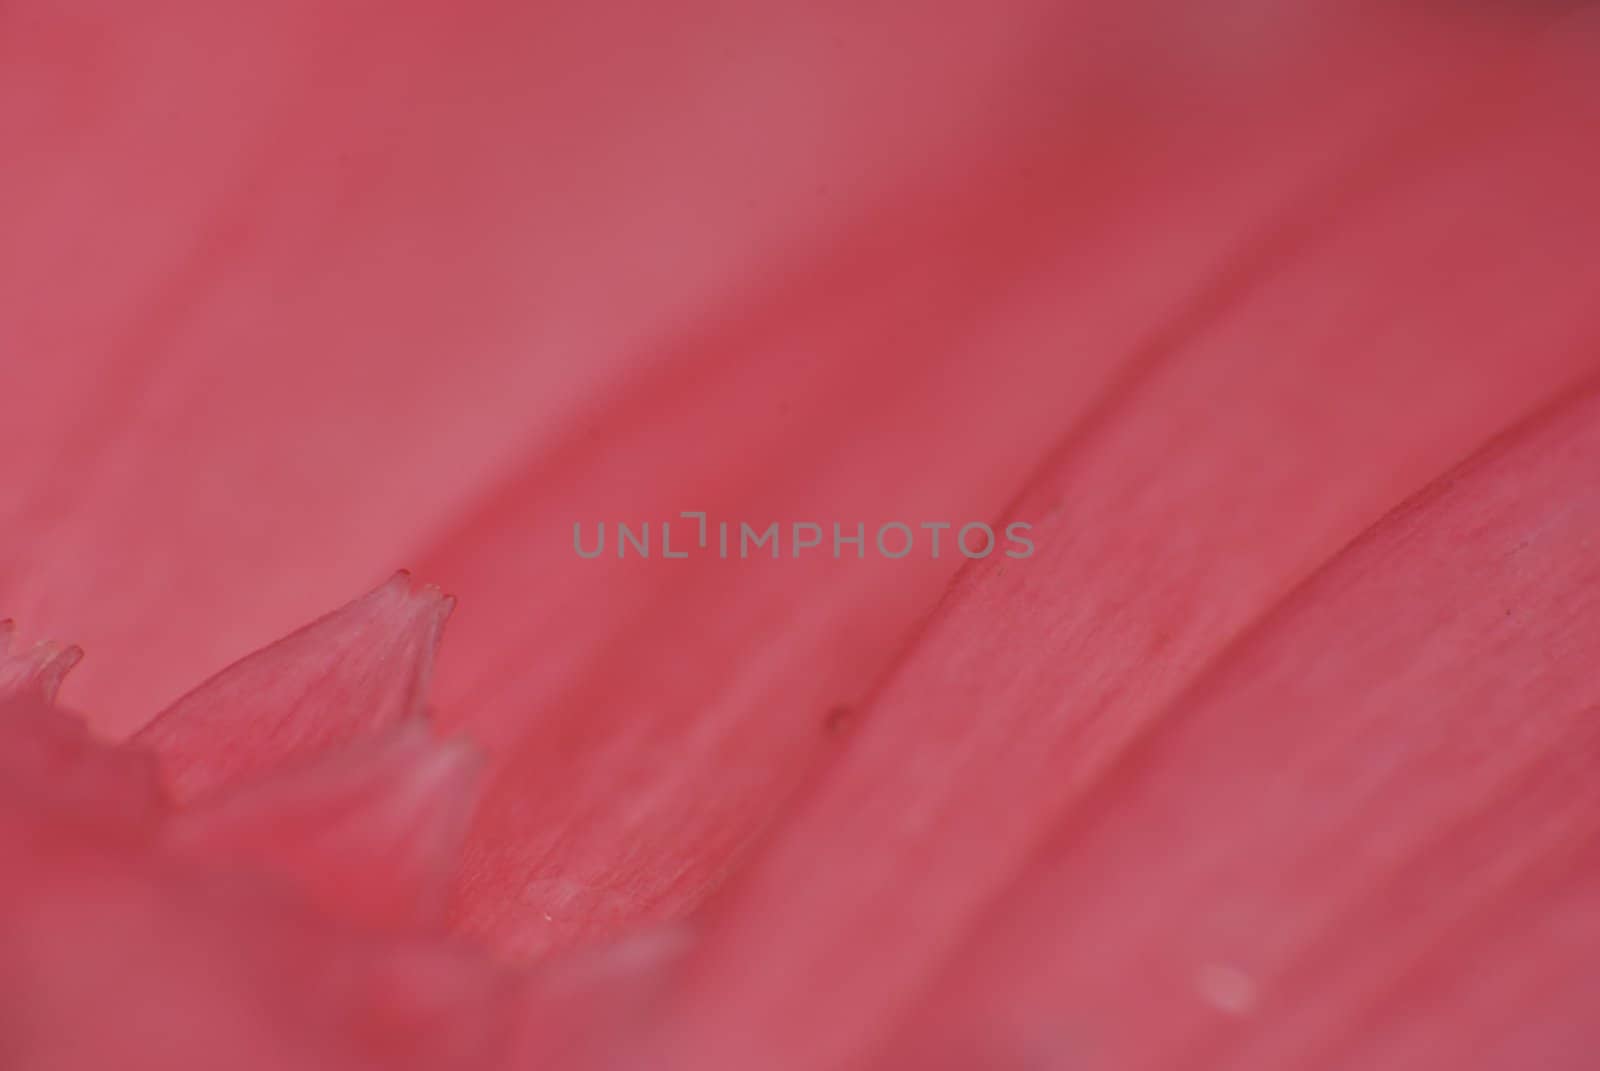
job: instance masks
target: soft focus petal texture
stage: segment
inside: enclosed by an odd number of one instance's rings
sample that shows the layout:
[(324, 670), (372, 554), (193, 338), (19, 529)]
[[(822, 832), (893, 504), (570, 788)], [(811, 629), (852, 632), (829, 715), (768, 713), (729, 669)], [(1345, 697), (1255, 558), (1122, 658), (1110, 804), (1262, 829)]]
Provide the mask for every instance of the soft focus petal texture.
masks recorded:
[(0, 799), (7, 814), (0, 822), (19, 821), (27, 823), (41, 817), (58, 818), (123, 835), (151, 835), (166, 803), (155, 765), (148, 756), (113, 749), (92, 738), (82, 721), (47, 704), (37, 697), (0, 695)]
[(177, 814), (167, 832), (168, 841), (184, 851), (264, 869), (310, 891), (321, 906), (368, 926), (418, 927), (439, 921), (460, 862), (460, 850), (476, 798), (477, 755), (464, 743), (435, 741), (427, 726), (413, 723), (293, 766)]
[[(83, 721), (53, 706), (54, 692), (82, 653), (77, 648), (53, 643), (19, 644), (10, 620), (0, 622), (0, 843), (39, 822), (97, 836), (144, 838), (151, 834), (166, 805), (156, 767), (148, 756), (114, 749), (93, 739)], [(0, 861), (0, 875), (8, 871)]]
[[(1037, 522), (1038, 556), (1023, 562), (988, 561), (969, 572), (869, 708), (853, 746), (814, 783), (790, 820), (713, 914), (712, 932), (664, 1017), (689, 1053), (714, 1043), (729, 1066), (826, 1067), (887, 1026), (1025, 860), (1028, 850), (1232, 636), (1391, 505), (1599, 362), (1589, 344), (1600, 335), (1587, 265), (1600, 238), (1600, 220), (1585, 208), (1599, 155), (1582, 130), (1595, 121), (1600, 97), (1558, 38), (1479, 72), (1500, 82), (1470, 85), (1331, 202), (1310, 203), (1306, 229), (1271, 250), (1270, 268), (1226, 289), (1071, 440), (1014, 511)], [(1398, 303), (1389, 274), (1417, 280)], [(1538, 258), (1507, 258), (1522, 243), (1536, 244)], [(1516, 105), (1485, 106), (1496, 92)]]
[[(1600, 682), (1594, 671), (1600, 625), (1600, 385), (1413, 501), (1341, 556), (1214, 669), (1119, 766), (989, 917), (989, 931), (947, 972), (947, 990), (907, 1034), (924, 1058), (953, 1039), (988, 1053), (981, 1066), (1058, 1066), (1082, 1059), (1132, 1071), (1200, 1065), (1246, 1069), (1402, 1066), (1413, 1069), (1588, 1068), (1600, 1046), (1600, 1019), (1574, 1013), (1595, 996), (1600, 846)], [(1563, 931), (1592, 957), (1587, 973), (1551, 945)]]
[[(1585, 749), (1586, 556), (1594, 402), (1569, 410), (1361, 542), (1240, 649), (1228, 645), (1392, 505), (1593, 369), (1595, 38), (1583, 18), (1371, 19), (1318, 4), (889, 3), (771, 8), (294, 0), (259, 8), (172, 0), (142, 9), (23, 0), (0, 10), (0, 304), (0, 456), (17, 460), (0, 491), (0, 602), (34, 628), (84, 641), (96, 657), (66, 693), (106, 735), (126, 736), (183, 687), (408, 556), (465, 600), (440, 673), (440, 720), (487, 745), (483, 806), (467, 744), (437, 739), (423, 717), (446, 600), (401, 578), (213, 677), (116, 749), (49, 704), (75, 648), (0, 651), (0, 870), (26, 879), (0, 888), (0, 1048), (28, 1067), (400, 1067), (583, 1066), (603, 1053), (642, 1068), (840, 1069), (883, 1054), (895, 1065), (1320, 1066), (1568, 1066), (1593, 980), (1572, 948), (1593, 935)], [(737, 523), (993, 520), (1034, 522), (1037, 558), (961, 570), (965, 559), (690, 561), (578, 561), (571, 526), (709, 512)], [(456, 952), (372, 935), (447, 921), (524, 957), (586, 942), (514, 982)], [(1462, 981), (1462, 967), (1499, 958), (1516, 968)], [(1171, 704), (1220, 655), (1206, 689)], [(649, 928), (700, 911), (692, 932)]]
[[(236, 19), (174, 2), (146, 21), (72, 21), (44, 4), (8, 7), (17, 56), (5, 118), (36, 152), (5, 181), (23, 233), (77, 236), (5, 267), (12, 337), (35, 358), (0, 427), (44, 461), (49, 483), (15, 485), (5, 503), (29, 535), (0, 566), (0, 594), (35, 626), (80, 637), (97, 652), (74, 697), (111, 730), (132, 728), (151, 700), (308, 612), (322, 592), (439, 531), (426, 565), (469, 604), (441, 692), (447, 715), (487, 741), (498, 764), (458, 908), (464, 924), (528, 951), (694, 907), (816, 763), (837, 751), (829, 712), (862, 704), (960, 560), (727, 571), (576, 568), (567, 539), (570, 523), (712, 508), (742, 519), (989, 517), (1019, 492), (1029, 469), (1152, 345), (1151, 324), (1186, 325), (1248, 249), (1298, 217), (1503, 56), (1496, 42), (1365, 32), (1312, 5), (1250, 25), (1175, 17), (1182, 5), (940, 4), (936, 15), (891, 4), (703, 21), (628, 2), (557, 13), (489, 3), (391, 10), (350, 3), (280, 5)], [(122, 167), (134, 180), (116, 187), (61, 181), (64, 166), (77, 176)], [(182, 611), (149, 630), (142, 607), (158, 597)], [(74, 141), (38, 141), (66, 120)], [(1240, 49), (1248, 30), (1271, 46)]]
[[(438, 919), (470, 806), (473, 763), (461, 744), (436, 744), (425, 726), (414, 723), (300, 763), (175, 815), (163, 793), (156, 761), (133, 744), (106, 744), (48, 701), (63, 647), (0, 648), (0, 972), (0, 1047), (7, 1071), (82, 1071), (113, 1066), (152, 1071), (198, 1068), (491, 1068), (511, 1043), (520, 987), (471, 950), (375, 937), (376, 926), (411, 926)], [(392, 682), (413, 683), (413, 661), (397, 656), (358, 689), (338, 670), (388, 646), (380, 628), (367, 645), (332, 643), (320, 666), (333, 698), (359, 709), (367, 699), (380, 708)], [(352, 917), (357, 930), (333, 925), (316, 904)], [(276, 648), (229, 672), (247, 678)]]
[(433, 587), (415, 588), (408, 575), (399, 574), (375, 591), (232, 666), (183, 697), (137, 734), (135, 742), (159, 755), (168, 788), (183, 803), (247, 780), (292, 758), (308, 756), (386, 727), (424, 716), (434, 653), (453, 602)]
[[(610, 0), (584, 5), (296, 0), (266, 5), (167, 0), (134, 8), (106, 0), (66, 8), (49, 0), (21, 0), (0, 10), (0, 234), (1, 457), (26, 459), (0, 488), (0, 601), (41, 633), (73, 636), (98, 655), (78, 678), (74, 700), (118, 734), (135, 728), (185, 686), (322, 610), (328, 591), (355, 590), (444, 529), (463, 506), (540, 452), (580, 436), (590, 415), (643, 388), (668, 358), (784, 293), (796, 274), (862, 230), (879, 246), (932, 216), (1000, 140), (1035, 121), (1040, 93), (1059, 77), (1126, 80), (1085, 41), (1068, 65), (1036, 49), (1056, 10), (1043, 0), (785, 7)], [(153, 630), (149, 606), (174, 608)]]
[(73, 645), (41, 643), (28, 648), (20, 648), (15, 638), (15, 623), (4, 619), (0, 624), (0, 695), (31, 695), (49, 702), (54, 700), (62, 682), (82, 657), (81, 649)]
[[(1094, 116), (1032, 104), (1023, 136), (992, 139), (981, 169), (922, 218), (904, 208), (864, 226), (803, 276), (693, 339), (698, 348), (671, 357), (678, 376), (628, 398), (564, 450), (538, 461), (428, 557), (423, 568), (464, 598), (440, 674), (443, 716), (469, 724), (501, 764), (471, 842), (459, 909), (463, 925), (527, 953), (695, 908), (816, 765), (840, 752), (839, 715), (863, 704), (962, 562), (947, 531), (942, 559), (804, 560), (577, 561), (572, 524), (666, 519), (688, 509), (751, 525), (807, 519), (954, 523), (995, 517), (1022, 489), (1038, 458), (1147, 370), (1347, 217), (1378, 190), (1399, 185), (1412, 200), (1388, 205), (1363, 244), (1312, 262), (1298, 288), (1265, 301), (1225, 362), (1169, 389), (1194, 402), (1189, 424), (1203, 435), (1211, 406), (1293, 404), (1239, 453), (1302, 429), (1299, 413), (1349, 393), (1380, 431), (1369, 452), (1336, 465), (1338, 445), (1367, 437), (1357, 422), (1327, 431), (1348, 436), (1282, 451), (1282, 460), (1329, 450), (1328, 472), (1369, 496), (1343, 522), (1346, 534), (1569, 377), (1588, 292), (1575, 280), (1550, 294), (1552, 342), (1534, 362), (1490, 360), (1440, 396), (1440, 420), (1411, 429), (1410, 407), (1436, 393), (1429, 378), (1456, 367), (1443, 350), (1386, 367), (1403, 340), (1344, 375), (1338, 341), (1322, 336), (1353, 270), (1396, 249), (1428, 265), (1460, 217), (1501, 196), (1531, 159), (1572, 199), (1587, 196), (1581, 158), (1543, 162), (1540, 153), (1573, 137), (1559, 123), (1521, 138), (1498, 95), (1525, 91), (1528, 44), (1383, 37), (1329, 26), (1316, 43), (1326, 65), (1290, 70), (1291, 54), (1251, 63), (1199, 62), (1200, 103), (1161, 83), (1112, 99)], [(1500, 257), (1517, 221), (1479, 233), (1462, 275), (1484, 295), (1506, 284)], [(1454, 190), (1453, 170), (1504, 141), (1521, 155)], [(1366, 487), (1367, 469), (1390, 447), (1417, 452), (1384, 484)], [(1387, 245), (1381, 232), (1442, 193), (1447, 203)], [(1366, 318), (1381, 327), (1390, 291), (1373, 287)], [(1276, 328), (1294, 315), (1306, 318), (1303, 337)], [(1588, 247), (1575, 235), (1559, 255), (1576, 260)], [(1269, 76), (1279, 92), (1266, 100), (1250, 90)], [(675, 525), (680, 548), (697, 530), (685, 519)], [(1247, 384), (1258, 374), (1272, 379), (1253, 397)], [(1441, 286), (1433, 309), (1455, 301)]]
[(8, 1068), (24, 1071), (118, 1067), (142, 1071), (209, 1068), (430, 1069), (489, 1067), (507, 1037), (501, 982), (491, 973), (435, 946), (398, 946), (338, 931), (295, 906), (232, 880), (71, 838), (59, 828), (45, 827), (20, 844), (10, 835), (0, 842), (0, 865), (28, 880), (0, 885), (0, 997), (7, 1007), (0, 1037)]

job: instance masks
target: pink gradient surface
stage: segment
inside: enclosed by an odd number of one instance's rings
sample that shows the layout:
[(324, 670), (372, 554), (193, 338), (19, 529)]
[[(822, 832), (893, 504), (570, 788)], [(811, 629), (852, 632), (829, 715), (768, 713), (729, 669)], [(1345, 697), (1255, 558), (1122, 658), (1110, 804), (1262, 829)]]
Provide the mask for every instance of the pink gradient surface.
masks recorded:
[[(610, 1071), (1324, 1071), (1591, 1071), (1600, 1036), (1600, 804), (1596, 795), (1600, 528), (1600, 22), (1584, 8), (1371, 11), (1321, 2), (586, 3), (17, 1), (0, 7), (0, 607), (19, 626), (0, 630), (0, 1066), (9, 1071), (298, 1067)], [(647, 522), (691, 543), (690, 511), (757, 526), (1026, 522), (1032, 556), (800, 554), (580, 557), (573, 526)]]

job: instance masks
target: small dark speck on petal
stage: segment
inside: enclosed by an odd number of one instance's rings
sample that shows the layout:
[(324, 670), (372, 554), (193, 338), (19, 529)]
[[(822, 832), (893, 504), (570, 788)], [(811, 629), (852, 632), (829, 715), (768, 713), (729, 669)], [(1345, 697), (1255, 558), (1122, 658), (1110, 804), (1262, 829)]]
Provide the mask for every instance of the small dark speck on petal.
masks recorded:
[(837, 733), (848, 727), (855, 718), (855, 710), (847, 704), (836, 704), (828, 710), (823, 723), (824, 730), (830, 734)]

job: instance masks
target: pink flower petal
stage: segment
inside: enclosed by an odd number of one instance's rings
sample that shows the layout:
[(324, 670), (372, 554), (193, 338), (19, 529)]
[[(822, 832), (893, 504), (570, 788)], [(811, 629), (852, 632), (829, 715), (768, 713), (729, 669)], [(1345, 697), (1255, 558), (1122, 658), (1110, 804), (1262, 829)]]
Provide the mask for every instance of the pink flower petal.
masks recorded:
[(16, 651), (11, 621), (0, 622), (0, 803), (10, 819), (0, 824), (0, 839), (6, 838), (9, 824), (65, 820), (73, 835), (144, 836), (152, 832), (166, 808), (156, 769), (148, 756), (108, 746), (91, 738), (86, 726), (77, 718), (54, 707), (51, 700), (62, 679), (82, 654), (76, 647), (45, 643)]
[(649, 1006), (660, 1000), (676, 965), (691, 946), (692, 936), (678, 927), (642, 931), (596, 946), (552, 955), (528, 970), (522, 982), (507, 1059), (512, 1068), (585, 1068), (601, 1055), (618, 1030), (630, 1027)]
[[(1091, 1044), (1145, 1063), (1213, 1045), (1263, 1069), (1323, 1057), (1384, 1011), (1362, 1001), (1378, 969), (1341, 952), (1306, 962), (1260, 943), (1146, 994), (1138, 970), (1177, 964), (1201, 930), (1144, 916), (1144, 875), (1171, 872), (1185, 907), (1234, 893), (1278, 909), (1269, 860), (1298, 858), (1294, 809), (1263, 817), (1237, 792), (1191, 807), (1212, 774), (1250, 771), (1214, 736), (1151, 784), (1122, 753), (1232, 636), (1399, 496), (1586, 369), (1593, 168), (1586, 50), (1463, 41), (1347, 39), (1318, 4), (1260, 20), (1261, 49), (1175, 5), (963, 1), (746, 16), (712, 6), (668, 10), (614, 0), (558, 13), (506, 5), (293, 0), (256, 11), (182, 0), (137, 18), (24, 0), (0, 13), (0, 120), (20, 165), (1, 171), (0, 334), (26, 361), (0, 398), (0, 452), (45, 458), (0, 491), (0, 599), (50, 630), (85, 636), (107, 670), (80, 690), (102, 730), (126, 731), (187, 672), (210, 667), (378, 561), (415, 547), (470, 603), (443, 689), (447, 720), (485, 735), (494, 773), (455, 907), (461, 925), (523, 954), (694, 910), (765, 839), (753, 873), (712, 910), (704, 951), (633, 960), (623, 945), (578, 955), (522, 988), (430, 948), (358, 939), (266, 893), (241, 896), (149, 851), (166, 803), (137, 749), (102, 746), (47, 704), (71, 655), (0, 656), (2, 793), (0, 868), (31, 879), (0, 894), (0, 993), (24, 993), (0, 1047), (39, 1067), (161, 1066), (490, 1067), (506, 1038), (523, 1062), (578, 1066), (643, 1016), (646, 1066), (830, 1068), (885, 1034), (1061, 814), (1084, 821), (1090, 857), (1121, 876), (1116, 894), (1050, 858), (1023, 874), (1083, 907), (1064, 927), (1023, 888), (1019, 924), (973, 945), (972, 976), (1015, 982), (1015, 1007), (964, 998), (960, 975), (903, 1040), (920, 1067), (977, 1038), (978, 1063), (1077, 1059), (1084, 1037), (1055, 1030), (1052, 985), (1106, 1011)], [(471, 798), (460, 756), (418, 724), (446, 603), (399, 580), (237, 665), (179, 701), (141, 734), (182, 804), (173, 839), (208, 856), (223, 843), (348, 915), (400, 926), (430, 919)], [(1449, 792), (1394, 791), (1428, 841), (1430, 815), (1460, 818), (1469, 836), (1393, 882), (1412, 897), (1503, 854), (1511, 892), (1486, 879), (1443, 921), (1338, 899), (1337, 881), (1284, 912), (1307, 948), (1322, 925), (1383, 934), (1420, 964), (1401, 1005), (1481, 1010), (1472, 1039), (1503, 1060), (1559, 1061), (1584, 973), (1559, 940), (1583, 928), (1590, 876), (1507, 831), (1589, 832), (1572, 771), (1525, 740), (1471, 788), (1552, 787), (1480, 825)], [(570, 523), (670, 517), (693, 508), (740, 520), (979, 520), (1001, 515), (1051, 443), (1058, 455), (1021, 504), (1057, 542), (1025, 569), (977, 568), (938, 601), (960, 562), (574, 563)], [(1508, 1003), (1549, 995), (1518, 1032), (1496, 1031), (1498, 984), (1463, 984), (1427, 948), (1465, 918), (1473, 949), (1538, 948)], [(1185, 843), (1133, 863), (1144, 817), (1180, 826), (1198, 813), (1218, 819), (1207, 846), (1258, 851), (1218, 881)], [(1449, 1051), (1424, 1015), (1365, 1031), (1363, 1056), (1434, 1066)], [(1015, 969), (1041, 933), (1123, 954), (1105, 994), (1066, 955)], [(1279, 1032), (1231, 1033), (1213, 1022), (1257, 1007), (1264, 984), (1328, 997), (1308, 1013), (1284, 1003)], [(1294, 771), (1298, 738), (1272, 723), (1251, 744)], [(1442, 717), (1419, 680), (1396, 671), (1422, 725)], [(1362, 774), (1367, 754), (1336, 732), (1328, 746)], [(1246, 731), (1272, 720), (1243, 681)], [(1242, 407), (1236, 427), (1214, 427), (1215, 398)]]
[[(1114, 99), (1118, 137), (1089, 120), (1035, 108), (1025, 137), (994, 138), (966, 184), (891, 208), (733, 316), (714, 318), (668, 354), (673, 377), (647, 377), (563, 449), (540, 458), (422, 562), (464, 600), (440, 669), (442, 716), (469, 725), (500, 764), (472, 838), (459, 907), (462, 925), (529, 954), (648, 919), (675, 919), (699, 904), (816, 766), (840, 752), (837, 710), (859, 709), (963, 560), (946, 540), (942, 558), (847, 560), (720, 561), (713, 550), (687, 561), (576, 560), (573, 525), (670, 520), (679, 548), (698, 531), (679, 511), (702, 510), (733, 525), (813, 519), (872, 530), (885, 521), (962, 523), (996, 518), (1022, 488), (1039, 457), (1162, 348), (1203, 322), (1246, 278), (1277, 271), (1282, 229), (1312, 232), (1346, 185), (1389, 175), (1441, 101), (1462, 95), (1459, 51), (1419, 47), (1406, 65), (1379, 66), (1371, 40), (1336, 45), (1346, 67), (1308, 66), (1270, 98), (1241, 92), (1244, 75), (1204, 72), (1214, 96), (1181, 110), (1171, 97)], [(1470, 424), (1498, 386), (1471, 378), (1457, 418)], [(1415, 390), (1440, 361), (1394, 375), (1396, 388)], [(1575, 286), (1551, 296), (1558, 310), (1585, 296)], [(1373, 77), (1352, 94), (1348, 67)], [(1392, 94), (1414, 101), (1415, 113), (1394, 108)]]
[(74, 645), (64, 645), (46, 642), (25, 650), (16, 649), (14, 622), (0, 619), (0, 696), (30, 694), (49, 702), (53, 702), (63, 680), (82, 658), (82, 650)]
[[(1438, 484), (1339, 557), (1218, 665), (1118, 768), (1018, 882), (1014, 895), (986, 911), (987, 932), (948, 968), (945, 987), (905, 1035), (918, 1055), (957, 1040), (998, 1055), (1031, 1053), (1047, 1067), (1087, 1058), (1132, 1071), (1196, 1064), (1244, 1069), (1400, 1066), (1417, 1069), (1588, 1068), (1600, 1043), (1593, 951), (1600, 911), (1600, 690), (1592, 654), (1600, 643), (1600, 387), (1593, 388)], [(1558, 945), (1586, 941), (1587, 964)], [(1040, 1066), (997, 1058), (983, 1066)]]
[(329, 1071), (432, 1071), (494, 1067), (509, 1036), (512, 991), (496, 973), (433, 944), (379, 942), (343, 931), (254, 887), (123, 850), (66, 837), (60, 828), (35, 828), (32, 839), (0, 838), (0, 867), (27, 880), (0, 882), (0, 993), (6, 994), (0, 1037), (9, 1070), (49, 1071), (127, 1068), (131, 1071), (210, 1071), (217, 1068), (275, 1071), (303, 1067)]
[[(321, 755), (175, 816), (168, 810), (153, 757), (130, 745), (93, 740), (82, 723), (49, 705), (44, 693), (57, 681), (63, 647), (41, 645), (0, 652), (0, 843), (0, 995), (0, 1046), (8, 1070), (126, 1068), (171, 1071), (220, 1067), (417, 1068), (492, 1067), (510, 1042), (518, 989), (483, 957), (432, 944), (358, 937), (248, 875), (217, 871), (218, 862), (246, 862), (292, 878), (370, 932), (374, 925), (415, 923), (439, 915), (471, 801), (472, 762), (459, 744), (438, 744), (417, 720), (331, 755)], [(348, 700), (363, 649), (383, 653), (395, 674), (416, 678), (442, 614), (441, 599), (398, 580), (235, 671), (235, 686), (275, 658), (286, 677), (303, 674), (311, 634), (335, 645), (308, 686)], [(166, 859), (162, 843), (178, 845), (187, 861)], [(393, 688), (378, 686), (367, 697), (381, 702)], [(312, 706), (300, 701), (289, 712), (306, 717)]]
[(290, 759), (305, 757), (424, 714), (434, 651), (453, 602), (433, 588), (415, 588), (407, 574), (399, 574), (378, 589), (228, 668), (175, 703), (135, 737), (136, 743), (158, 754), (170, 792), (181, 803), (258, 776)]
[[(758, 14), (701, 0), (670, 8), (619, 0), (556, 9), (484, 0), (375, 4), (365, 0), (285, 0), (268, 5), (177, 0), (142, 9), (19, 0), (0, 9), (0, 127), (8, 164), (0, 173), (1, 456), (25, 459), (0, 486), (0, 603), (41, 631), (77, 637), (96, 657), (74, 683), (74, 702), (123, 736), (184, 687), (315, 613), (328, 593), (372, 582), (529, 457), (580, 437), (588, 418), (715, 324), (786, 290), (796, 262), (814, 261), (873, 217), (914, 199), (924, 217), (966, 179), (975, 148), (1036, 121), (1039, 76), (1077, 77), (1077, 68), (1033, 54), (1040, 30), (1060, 16), (1050, 0), (941, 0), (932, 7), (775, 8)], [(1102, 71), (1118, 69), (1106, 50), (1076, 45)]]
[(477, 756), (461, 742), (437, 742), (424, 724), (410, 723), (358, 742), (195, 805), (175, 815), (166, 833), (169, 841), (184, 851), (261, 868), (288, 878), (326, 910), (367, 926), (411, 928), (438, 921), (456, 874), (461, 844), (476, 796)]
[[(1052, 825), (1112, 768), (1123, 750), (1234, 635), (1392, 504), (1596, 364), (1587, 346), (1596, 331), (1588, 266), (1600, 237), (1587, 178), (1600, 158), (1575, 129), (1597, 109), (1591, 82), (1567, 63), (1570, 45), (1559, 40), (1528, 52), (1502, 74), (1519, 102), (1486, 110), (1476, 83), (1377, 170), (1358, 173), (1338, 202), (1311, 202), (1313, 217), (1258, 275), (1235, 280), (1145, 375), (1106, 405), (1088, 431), (1072, 439), (1013, 515), (1040, 520), (1035, 559), (978, 566), (953, 591), (906, 661), (863, 714), (861, 731), (712, 912), (712, 925), (649, 1050), (659, 1066), (831, 1068), (889, 1027)], [(1507, 257), (1532, 241), (1538, 260)], [(1229, 419), (1217, 420), (1217, 399), (1227, 399)]]

